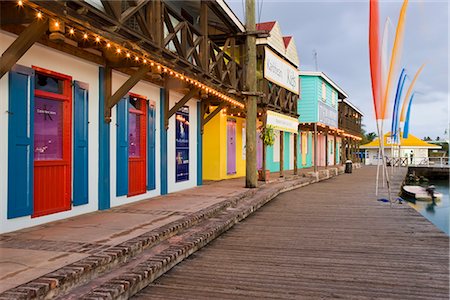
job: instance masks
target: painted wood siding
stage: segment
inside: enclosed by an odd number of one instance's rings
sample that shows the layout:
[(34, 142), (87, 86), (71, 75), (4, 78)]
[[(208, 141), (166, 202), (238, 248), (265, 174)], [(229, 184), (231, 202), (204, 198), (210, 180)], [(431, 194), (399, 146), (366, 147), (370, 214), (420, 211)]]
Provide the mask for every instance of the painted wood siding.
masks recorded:
[[(337, 100), (337, 91), (329, 84), (324, 80), (318, 77), (315, 78), (319, 81), (318, 82), (319, 90), (318, 99), (322, 101), (322, 94), (321, 86), (322, 88), (322, 83), (325, 83), (326, 89), (326, 100), (325, 102), (328, 106), (333, 107), (337, 112), (338, 107)], [(332, 99), (332, 93), (335, 93), (335, 102), (333, 106)]]
[(297, 48), (296, 45), (294, 37), (293, 36), (287, 48), (286, 49), (286, 57), (292, 62), (298, 66), (300, 65)]
[(318, 122), (318, 114), (317, 101), (319, 94), (317, 77), (311, 76), (301, 76), (301, 98), (298, 102), (298, 112), (300, 115), (299, 120), (301, 123), (308, 122)]

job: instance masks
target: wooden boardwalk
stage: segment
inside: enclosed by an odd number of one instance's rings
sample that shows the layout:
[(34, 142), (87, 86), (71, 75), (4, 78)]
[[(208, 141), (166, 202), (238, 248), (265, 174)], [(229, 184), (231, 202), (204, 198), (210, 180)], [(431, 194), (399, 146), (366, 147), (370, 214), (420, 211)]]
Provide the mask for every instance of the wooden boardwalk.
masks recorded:
[[(395, 204), (391, 209), (388, 203), (377, 202), (374, 193), (374, 182), (375, 168), (365, 167), (354, 172), (283, 194), (272, 201), (241, 223), (175, 267), (137, 295), (136, 299), (270, 299), (371, 298), (406, 299), (449, 299), (449, 238), (406, 204)], [(396, 177), (394, 187), (398, 192), (401, 174)]]

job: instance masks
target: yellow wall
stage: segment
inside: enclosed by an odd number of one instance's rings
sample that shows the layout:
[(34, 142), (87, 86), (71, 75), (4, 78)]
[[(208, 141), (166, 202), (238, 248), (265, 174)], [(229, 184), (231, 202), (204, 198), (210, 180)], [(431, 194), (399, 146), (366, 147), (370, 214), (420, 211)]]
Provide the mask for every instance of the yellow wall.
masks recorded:
[[(245, 176), (245, 161), (242, 157), (242, 129), (245, 122), (244, 118), (228, 116), (222, 112), (218, 114), (207, 123), (204, 128), (203, 141), (203, 179), (208, 180), (216, 180), (232, 178)], [(227, 170), (227, 118), (232, 118), (236, 120), (236, 174), (228, 175)]]

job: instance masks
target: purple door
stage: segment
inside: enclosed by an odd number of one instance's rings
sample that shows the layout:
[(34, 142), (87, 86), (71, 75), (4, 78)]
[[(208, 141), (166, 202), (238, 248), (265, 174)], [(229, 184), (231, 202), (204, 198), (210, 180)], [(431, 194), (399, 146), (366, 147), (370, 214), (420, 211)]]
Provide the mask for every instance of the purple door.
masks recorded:
[(234, 119), (227, 119), (227, 174), (235, 174), (236, 172), (236, 120)]
[(262, 158), (263, 146), (262, 141), (260, 137), (260, 131), (257, 131), (257, 165), (257, 169), (260, 170), (262, 169)]

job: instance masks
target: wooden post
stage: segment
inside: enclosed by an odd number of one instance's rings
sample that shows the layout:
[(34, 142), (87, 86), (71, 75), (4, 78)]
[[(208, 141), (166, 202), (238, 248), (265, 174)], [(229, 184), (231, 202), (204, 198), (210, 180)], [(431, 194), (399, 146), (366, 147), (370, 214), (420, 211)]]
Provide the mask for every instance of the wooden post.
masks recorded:
[(329, 130), (327, 126), (325, 129), (325, 168), (328, 168), (328, 157), (329, 155), (328, 156), (329, 151), (328, 146), (328, 130)]
[(280, 131), (280, 155), (280, 167), (279, 169), (280, 177), (283, 177), (284, 175), (284, 131)]
[[(257, 185), (257, 173), (256, 150), (256, 124), (257, 104), (257, 100), (256, 96), (249, 95), (247, 98), (246, 109), (246, 188), (255, 188)], [(256, 93), (256, 36), (253, 34), (256, 28), (255, 19), (255, 0), (246, 0), (246, 31), (252, 33), (247, 35), (246, 40), (246, 54), (247, 54), (245, 62), (246, 70), (246, 90), (251, 93)]]
[(301, 134), (297, 131), (296, 135), (295, 133), (294, 136), (294, 169), (294, 175), (297, 175), (298, 173), (297, 163), (298, 157), (297, 158), (298, 150), (298, 135)]
[(153, 32), (155, 42), (158, 46), (162, 47), (163, 39), (163, 28), (164, 24), (163, 19), (164, 21), (163, 12), (163, 8), (161, 0), (154, 0), (153, 2), (152, 0), (153, 12), (153, 26), (152, 27), (154, 31)]
[(335, 130), (334, 137), (334, 152), (333, 150), (334, 154), (333, 161), (334, 161), (334, 165), (337, 165), (337, 161), (336, 157), (337, 157), (336, 153), (337, 149), (337, 133)]
[(104, 100), (105, 98), (104, 105), (104, 117), (105, 123), (110, 123), (111, 121), (111, 108), (108, 101), (112, 94), (112, 68), (107, 65), (105, 68), (104, 81)]
[(317, 164), (317, 132), (317, 123), (314, 123), (314, 151), (313, 155), (314, 157), (314, 172), (316, 172), (318, 171)]
[[(262, 150), (262, 178), (264, 182), (267, 180), (266, 175), (266, 170), (267, 166), (266, 161), (266, 154), (267, 148), (264, 142), (262, 144), (263, 149)], [(264, 129), (267, 125), (267, 110), (264, 110), (263, 113), (262, 117), (263, 127)]]
[(202, 40), (200, 46), (200, 58), (203, 69), (204, 70), (209, 74), (209, 53), (208, 30), (208, 5), (207, 1), (202, 0), (201, 2), (200, 19), (200, 27), (202, 36)]

